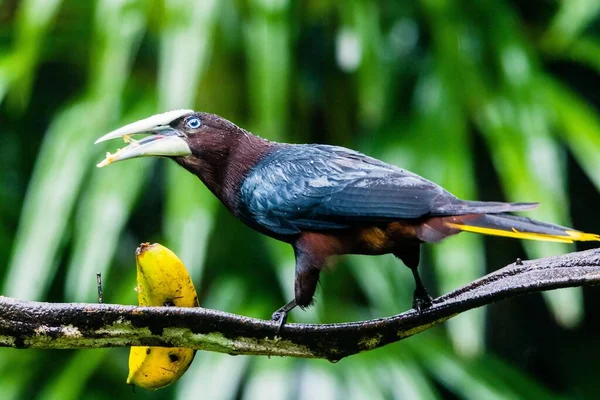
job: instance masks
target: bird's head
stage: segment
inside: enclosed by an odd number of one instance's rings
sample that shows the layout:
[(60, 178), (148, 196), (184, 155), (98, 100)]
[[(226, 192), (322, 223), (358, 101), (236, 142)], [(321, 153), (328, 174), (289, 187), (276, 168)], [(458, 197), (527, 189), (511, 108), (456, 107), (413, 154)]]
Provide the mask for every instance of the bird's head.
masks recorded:
[[(230, 148), (237, 140), (241, 136), (247, 135), (247, 133), (232, 123), (216, 115), (188, 110), (174, 110), (146, 118), (126, 125), (103, 136), (95, 142), (98, 143), (117, 138), (121, 138), (129, 144), (113, 154), (108, 153), (105, 159), (97, 165), (102, 167), (112, 163), (129, 159), (143, 157), (163, 157), (172, 158), (183, 164), (197, 162), (201, 160), (210, 161), (211, 157), (227, 154)], [(134, 139), (130, 136), (140, 134), (149, 135), (139, 140)]]
[[(124, 126), (99, 138), (96, 143), (121, 137), (128, 145), (112, 154), (108, 153), (105, 159), (96, 166), (103, 167), (112, 163), (129, 159), (144, 157), (163, 157), (170, 158), (202, 180), (210, 190), (226, 204), (231, 210), (235, 209), (237, 196), (236, 191), (247, 172), (267, 153), (278, 144), (260, 138), (251, 134), (225, 119), (217, 115), (189, 110), (174, 110), (146, 118)], [(130, 137), (139, 134), (148, 135), (139, 140)]]

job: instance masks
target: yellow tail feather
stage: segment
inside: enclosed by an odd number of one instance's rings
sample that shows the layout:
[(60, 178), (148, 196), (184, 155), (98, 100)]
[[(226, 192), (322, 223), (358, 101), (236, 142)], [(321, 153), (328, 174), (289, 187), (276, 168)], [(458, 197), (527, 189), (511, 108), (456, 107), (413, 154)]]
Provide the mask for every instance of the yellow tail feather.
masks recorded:
[(499, 229), (450, 223), (446, 223), (447, 226), (453, 228), (463, 231), (489, 235), (508, 237), (522, 239), (545, 241), (553, 242), (572, 243), (575, 241), (600, 241), (600, 235), (581, 232), (574, 230), (565, 230), (565, 236), (538, 233), (524, 232), (518, 231), (514, 228), (510, 231)]

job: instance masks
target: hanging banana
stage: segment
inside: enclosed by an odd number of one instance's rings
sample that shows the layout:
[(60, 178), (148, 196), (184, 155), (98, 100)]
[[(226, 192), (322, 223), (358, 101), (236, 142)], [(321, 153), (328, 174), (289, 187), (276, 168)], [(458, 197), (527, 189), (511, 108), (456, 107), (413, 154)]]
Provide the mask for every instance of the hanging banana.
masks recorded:
[[(139, 306), (163, 306), (194, 307), (198, 306), (197, 294), (187, 270), (180, 259), (169, 249), (159, 244), (142, 243), (136, 251), (137, 275), (137, 288)], [(194, 358), (195, 350), (184, 348), (171, 348), (163, 347), (135, 346), (130, 349), (129, 364), (129, 373), (126, 383), (153, 390), (165, 387), (173, 383), (185, 373)]]

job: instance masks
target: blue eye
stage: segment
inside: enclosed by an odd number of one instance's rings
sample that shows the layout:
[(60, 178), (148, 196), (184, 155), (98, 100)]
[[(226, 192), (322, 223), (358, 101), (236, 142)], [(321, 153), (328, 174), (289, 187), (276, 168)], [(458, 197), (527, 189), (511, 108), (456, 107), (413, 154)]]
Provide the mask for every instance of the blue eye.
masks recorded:
[(198, 129), (201, 125), (201, 121), (200, 119), (196, 117), (192, 117), (187, 120), (185, 124), (186, 127), (192, 129)]

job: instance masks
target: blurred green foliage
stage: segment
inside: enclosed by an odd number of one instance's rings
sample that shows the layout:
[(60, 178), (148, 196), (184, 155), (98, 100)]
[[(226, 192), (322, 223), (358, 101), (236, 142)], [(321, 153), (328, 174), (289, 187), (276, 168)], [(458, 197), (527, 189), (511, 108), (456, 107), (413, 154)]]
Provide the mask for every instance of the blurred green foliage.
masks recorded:
[[(106, 302), (134, 304), (134, 249), (141, 241), (159, 241), (179, 253), (191, 272), (205, 306), (265, 319), (292, 294), (294, 264), (291, 248), (255, 234), (229, 215), (194, 177), (164, 160), (136, 160), (99, 170), (94, 167), (109, 147), (93, 146), (94, 139), (121, 124), (169, 109), (184, 107), (217, 113), (264, 137), (281, 141), (330, 143), (352, 147), (421, 174), (466, 199), (540, 201), (544, 204), (530, 216), (599, 233), (600, 149), (600, 3), (596, 0), (419, 0), (375, 1), (293, 0), (0, 0), (0, 260), (1, 294), (26, 299), (56, 301), (95, 301), (95, 272), (103, 272)], [(600, 321), (595, 315), (600, 293), (594, 289), (560, 291), (512, 300), (459, 316), (444, 326), (386, 348), (330, 364), (324, 361), (236, 357), (201, 352), (179, 384), (157, 393), (139, 390), (135, 398), (289, 398), (482, 398), (595, 397), (600, 390), (595, 368), (600, 352), (596, 336)], [(127, 349), (49, 351), (0, 349), (0, 399), (132, 398), (126, 385)], [(330, 322), (382, 317), (408, 309), (413, 288), (410, 272), (392, 257), (347, 257), (322, 278), (315, 308), (293, 311), (291, 321)], [(434, 293), (440, 294), (521, 257), (537, 257), (575, 249), (561, 244), (527, 243), (465, 234), (426, 248), (421, 269)]]

